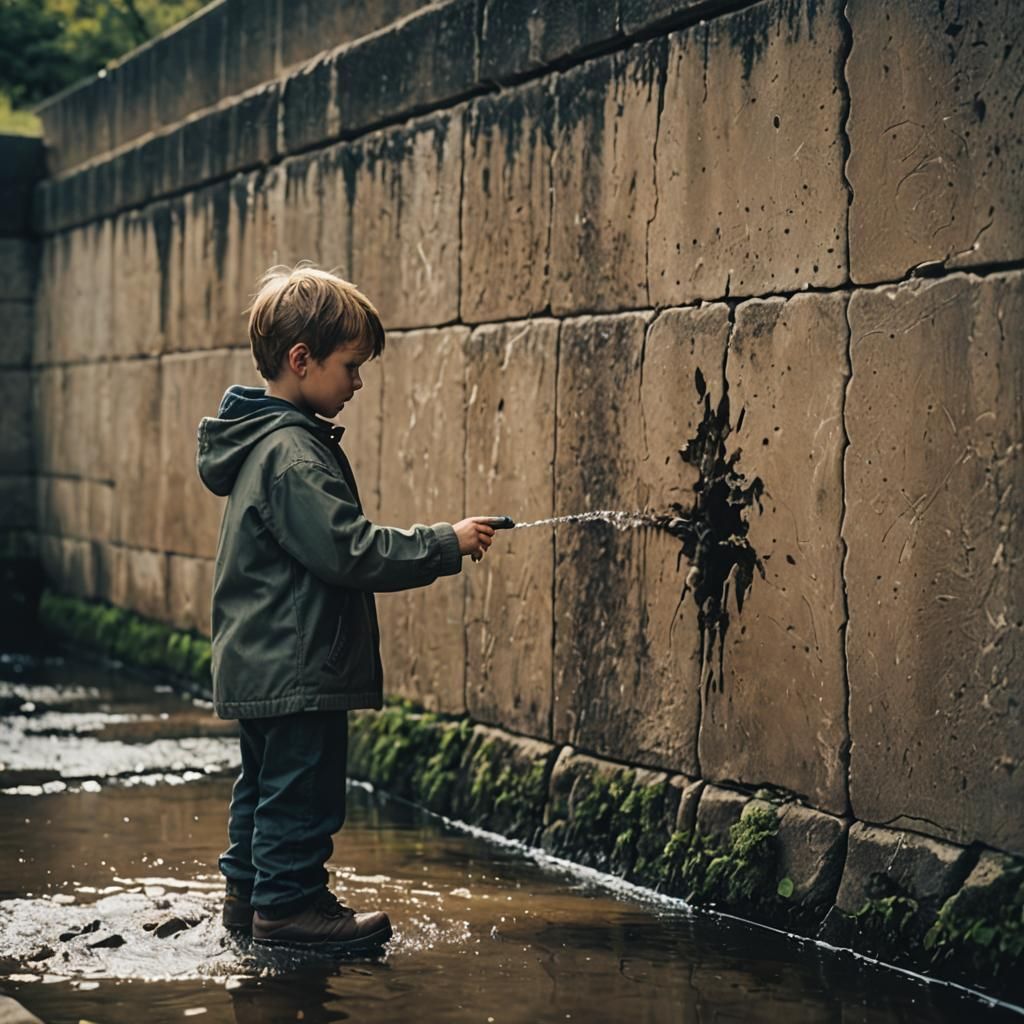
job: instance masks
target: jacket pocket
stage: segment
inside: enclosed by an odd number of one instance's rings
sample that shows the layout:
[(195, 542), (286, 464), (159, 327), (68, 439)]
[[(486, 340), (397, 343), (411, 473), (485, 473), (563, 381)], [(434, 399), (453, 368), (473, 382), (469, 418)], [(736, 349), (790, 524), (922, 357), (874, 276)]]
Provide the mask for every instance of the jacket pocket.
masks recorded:
[(339, 616), (334, 637), (325, 663), (327, 668), (336, 669), (341, 659), (346, 643), (346, 639), (344, 627), (344, 616)]

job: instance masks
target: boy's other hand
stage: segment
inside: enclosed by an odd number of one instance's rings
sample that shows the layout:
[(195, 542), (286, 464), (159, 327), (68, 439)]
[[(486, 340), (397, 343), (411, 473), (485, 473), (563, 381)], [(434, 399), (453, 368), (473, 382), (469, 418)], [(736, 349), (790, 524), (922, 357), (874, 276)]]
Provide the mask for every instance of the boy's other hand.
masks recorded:
[(462, 520), (454, 525), (454, 530), (458, 539), (460, 555), (470, 554), (474, 561), (479, 561), (493, 542), (494, 530), (489, 523), (489, 517), (471, 517)]

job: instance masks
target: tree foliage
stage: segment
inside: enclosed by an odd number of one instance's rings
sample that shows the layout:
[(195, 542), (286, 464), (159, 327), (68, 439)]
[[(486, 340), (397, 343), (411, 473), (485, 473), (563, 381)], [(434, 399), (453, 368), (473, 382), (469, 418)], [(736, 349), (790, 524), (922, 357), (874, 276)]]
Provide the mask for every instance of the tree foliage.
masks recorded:
[(113, 60), (158, 34), (204, 5), (202, 0), (180, 0), (174, 3), (155, 0), (0, 0), (0, 94), (7, 96), (15, 108), (35, 104), (79, 80), (97, 72)]

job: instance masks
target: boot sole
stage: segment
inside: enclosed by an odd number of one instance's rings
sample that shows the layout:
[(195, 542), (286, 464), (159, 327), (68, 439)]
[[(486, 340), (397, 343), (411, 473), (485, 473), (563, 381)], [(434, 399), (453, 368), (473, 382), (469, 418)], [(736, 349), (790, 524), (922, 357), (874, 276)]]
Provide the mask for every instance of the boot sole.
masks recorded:
[(315, 953), (333, 956), (341, 956), (380, 951), (392, 936), (392, 928), (388, 925), (374, 933), (354, 939), (329, 942), (304, 942), (295, 940), (253, 937), (253, 943), (262, 947), (298, 953)]

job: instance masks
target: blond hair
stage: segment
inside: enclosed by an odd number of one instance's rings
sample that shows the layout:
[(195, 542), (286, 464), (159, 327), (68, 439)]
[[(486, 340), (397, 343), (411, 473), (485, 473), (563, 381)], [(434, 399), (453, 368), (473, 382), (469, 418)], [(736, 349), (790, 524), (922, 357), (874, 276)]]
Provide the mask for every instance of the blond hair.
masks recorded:
[(353, 284), (304, 260), (294, 267), (274, 266), (263, 275), (249, 310), (248, 335), (258, 370), (267, 381), (277, 379), (289, 349), (300, 340), (307, 345), (313, 358), (321, 362), (336, 349), (351, 342), (365, 341), (371, 349), (371, 359), (379, 356), (385, 345), (385, 334), (377, 309)]

